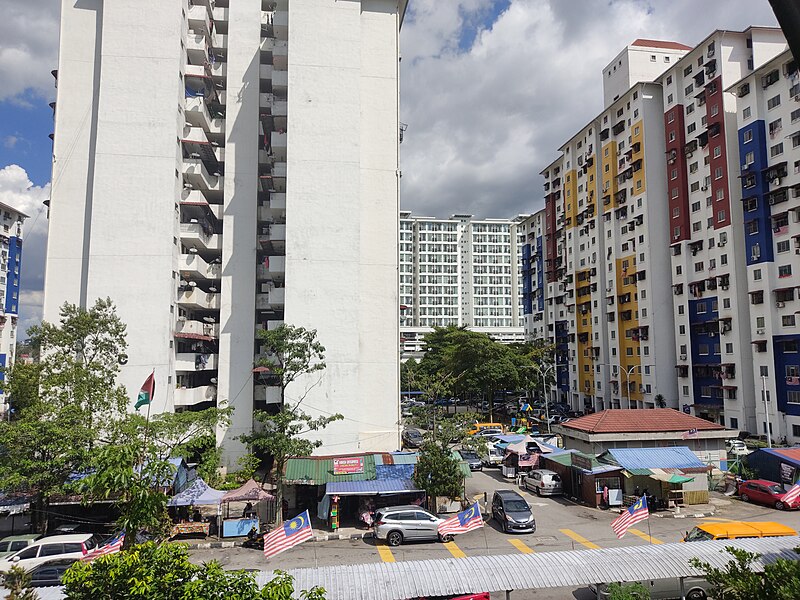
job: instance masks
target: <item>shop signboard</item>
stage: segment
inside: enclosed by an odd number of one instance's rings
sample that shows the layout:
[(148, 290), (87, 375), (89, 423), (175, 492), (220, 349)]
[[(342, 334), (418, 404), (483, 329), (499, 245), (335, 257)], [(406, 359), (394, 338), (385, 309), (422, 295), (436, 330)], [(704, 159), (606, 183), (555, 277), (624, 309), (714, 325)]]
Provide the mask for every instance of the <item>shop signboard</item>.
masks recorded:
[(364, 473), (364, 457), (346, 457), (342, 458), (333, 458), (333, 475), (361, 474)]
[(573, 452), (571, 455), (571, 465), (578, 468), (582, 469), (586, 471), (592, 471), (592, 465), (591, 460), (589, 457)]

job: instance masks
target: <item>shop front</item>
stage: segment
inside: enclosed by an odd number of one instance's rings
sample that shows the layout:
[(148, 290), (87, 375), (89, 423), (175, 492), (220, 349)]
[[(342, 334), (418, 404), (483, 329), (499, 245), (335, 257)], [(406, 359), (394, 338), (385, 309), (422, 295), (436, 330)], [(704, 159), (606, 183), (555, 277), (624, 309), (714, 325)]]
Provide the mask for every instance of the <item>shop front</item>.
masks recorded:
[(589, 506), (603, 508), (621, 506), (623, 502), (623, 482), (622, 470), (618, 467), (600, 464), (595, 457), (575, 451), (560, 452), (540, 456), (540, 468), (552, 470), (560, 475), (565, 495), (573, 498)]

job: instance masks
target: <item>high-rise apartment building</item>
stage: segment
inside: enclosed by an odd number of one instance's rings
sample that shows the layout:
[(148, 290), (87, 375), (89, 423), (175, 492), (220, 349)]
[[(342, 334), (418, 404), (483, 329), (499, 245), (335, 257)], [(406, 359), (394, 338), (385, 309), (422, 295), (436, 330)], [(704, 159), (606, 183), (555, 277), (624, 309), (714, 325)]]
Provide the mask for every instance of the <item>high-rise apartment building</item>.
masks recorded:
[[(17, 339), (17, 326), (19, 311), (20, 283), (22, 260), (23, 224), (29, 216), (10, 206), (0, 203), (0, 297), (3, 301), (0, 307), (0, 367), (10, 368), (14, 362)], [(7, 409), (4, 392), (0, 389), (0, 412), (5, 413)], [(0, 370), (0, 381), (4, 381), (6, 374)]]
[(398, 166), (398, 36), (407, 0), (339, 2), (332, 0), (196, 0), (169, 2), (150, 0), (127, 4), (88, 0), (79, 4), (62, 1), (50, 230), (46, 270), (44, 319), (55, 320), (62, 301), (86, 305), (98, 297), (112, 297), (128, 330), (128, 359), (120, 378), (132, 396), (153, 368), (157, 381), (154, 411), (191, 410), (222, 404), (234, 407), (231, 427), (218, 433), (229, 466), (244, 450), (237, 437), (252, 430), (254, 409), (276, 410), (281, 399), (273, 380), (253, 368), (260, 352), (255, 331), (285, 323), (317, 330), (326, 351), (326, 371), (298, 381), (288, 391), (295, 400), (305, 394), (304, 410), (314, 415), (341, 412), (346, 418), (314, 435), (323, 441), (322, 451), (387, 450), (398, 446), (398, 329), (387, 326), (397, 318)]
[(699, 416), (733, 428), (755, 431), (755, 404), (752, 400), (753, 366), (742, 210), (735, 98), (724, 93), (725, 88), (786, 47), (781, 30), (754, 27), (743, 31), (715, 31), (668, 69), (658, 79), (663, 95), (669, 206), (668, 222), (672, 277), (679, 403)]
[(523, 232), (520, 226), (526, 215), (512, 219), (473, 219), (473, 215), (454, 215), (449, 219), (415, 216), (408, 212), (400, 212), (400, 308), (402, 347), (403, 357), (420, 356), (424, 349), (424, 335), (434, 327), (458, 326), (485, 333), (502, 342), (523, 341), (521, 284)]
[[(725, 100), (735, 107), (736, 120), (731, 127), (738, 149), (738, 162), (730, 167), (740, 182), (734, 191), (744, 217), (736, 224), (738, 237), (744, 239), (739, 261), (746, 272), (740, 283), (743, 289), (741, 302), (749, 309), (749, 319), (741, 324), (748, 342), (751, 346), (755, 370), (749, 387), (742, 389), (742, 397), (755, 399), (746, 425), (749, 431), (763, 435), (769, 430), (776, 441), (786, 436), (788, 443), (800, 443), (800, 334), (798, 330), (800, 274), (800, 76), (797, 63), (789, 52), (783, 52), (730, 86)], [(764, 403), (764, 391), (769, 402)]]

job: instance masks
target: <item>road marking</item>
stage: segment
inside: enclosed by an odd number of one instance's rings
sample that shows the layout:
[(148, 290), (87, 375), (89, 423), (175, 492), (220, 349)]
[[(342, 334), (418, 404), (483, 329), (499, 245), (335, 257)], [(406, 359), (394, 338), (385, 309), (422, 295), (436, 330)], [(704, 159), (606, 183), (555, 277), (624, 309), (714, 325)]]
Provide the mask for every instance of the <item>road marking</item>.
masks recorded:
[(627, 531), (646, 541), (653, 544), (663, 544), (664, 542), (641, 531), (630, 527)]
[(730, 522), (736, 522), (730, 519), (729, 519), (713, 517), (705, 517), (701, 520), (706, 521), (711, 521)]
[(579, 534), (569, 529), (560, 529), (559, 531), (572, 539), (577, 542), (588, 548), (593, 549), (599, 549), (599, 546), (591, 542)]
[(455, 558), (466, 558), (466, 554), (453, 542), (448, 542), (443, 544), (452, 555)]
[(383, 562), (390, 563), (394, 563), (395, 559), (392, 552), (388, 546), (378, 543), (376, 547), (381, 558)]
[(529, 554), (535, 551), (522, 541), (517, 539), (509, 539), (508, 541), (521, 552), (524, 554)]

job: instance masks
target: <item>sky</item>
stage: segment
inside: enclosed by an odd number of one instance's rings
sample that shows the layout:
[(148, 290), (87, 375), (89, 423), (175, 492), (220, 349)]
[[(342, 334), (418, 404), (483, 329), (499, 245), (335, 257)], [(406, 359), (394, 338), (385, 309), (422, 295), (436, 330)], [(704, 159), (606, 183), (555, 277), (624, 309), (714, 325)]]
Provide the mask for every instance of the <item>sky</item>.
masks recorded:
[[(767, 0), (489, 0), (411, 0), (401, 34), (401, 121), (408, 125), (401, 148), (401, 207), (417, 214), (445, 217), (455, 213), (501, 218), (532, 212), (544, 206), (539, 172), (557, 156), (557, 148), (602, 109), (602, 68), (626, 45), (637, 38), (672, 40), (693, 46), (716, 29), (743, 29), (750, 25), (777, 25)], [(50, 73), (57, 66), (59, 1), (28, 0), (9, 4), (0, 25), (0, 201), (30, 214), (25, 227), (20, 324), (22, 331), (40, 320), (47, 224), (43, 202), (50, 194), (52, 111), (48, 103), (55, 101), (54, 81)]]

